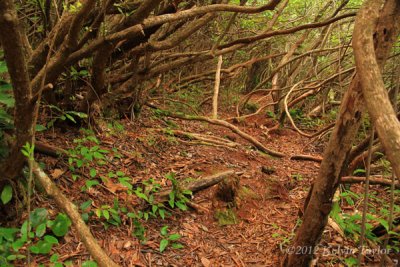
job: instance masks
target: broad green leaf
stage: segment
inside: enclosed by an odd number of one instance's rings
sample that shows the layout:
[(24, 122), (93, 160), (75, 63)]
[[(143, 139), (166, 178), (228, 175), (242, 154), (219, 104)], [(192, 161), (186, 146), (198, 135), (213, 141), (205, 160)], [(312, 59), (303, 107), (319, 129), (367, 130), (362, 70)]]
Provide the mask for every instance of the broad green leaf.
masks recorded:
[(159, 250), (161, 252), (163, 252), (166, 248), (168, 245), (169, 241), (166, 239), (162, 239), (160, 243)]
[(26, 240), (25, 240), (21, 238), (12, 243), (12, 247), (14, 251), (17, 251), (25, 244)]
[(161, 235), (166, 236), (167, 234), (168, 228), (167, 224), (166, 226), (163, 226), (160, 231)]
[(181, 238), (181, 235), (177, 233), (173, 233), (175, 234), (171, 234), (168, 238), (169, 240), (174, 241), (175, 241)]
[(37, 245), (33, 245), (29, 247), (29, 249), (32, 253), (37, 254), (39, 254), (40, 250), (38, 246)]
[(90, 188), (94, 186), (99, 184), (99, 181), (94, 179), (95, 180), (87, 180), (85, 183), (87, 188)]
[[(5, 258), (9, 261), (13, 261), (17, 259), (17, 256), (13, 254), (6, 257), (8, 258)], [(0, 263), (1, 265), (1, 260)], [(5, 266), (7, 266), (6, 264)]]
[(172, 243), (171, 246), (173, 249), (180, 249), (185, 247), (180, 243)]
[(19, 232), (20, 230), (17, 228), (6, 228), (0, 227), (0, 241), (2, 237), (3, 238), (8, 241), (13, 241), (15, 238), (15, 234)]
[(78, 168), (82, 167), (83, 165), (83, 161), (78, 159), (76, 162)]
[(59, 255), (57, 254), (53, 254), (50, 258), (50, 262), (54, 263), (58, 261), (59, 257)]
[(47, 254), (51, 251), (52, 245), (53, 244), (48, 243), (45, 241), (39, 241), (37, 244), (37, 245), (39, 248), (39, 253), (42, 254)]
[(41, 240), (36, 243), (38, 244), (32, 246), (29, 248), (32, 253), (37, 254), (48, 254), (51, 250), (52, 246), (53, 245), (45, 241)]
[(382, 224), (387, 231), (389, 230), (389, 225), (388, 221), (384, 220), (383, 218), (379, 218), (378, 221), (381, 225)]
[(110, 219), (110, 215), (108, 210), (103, 210), (102, 212), (105, 219), (108, 220)]
[(38, 124), (36, 124), (35, 129), (36, 132), (39, 132), (47, 130), (47, 129), (44, 125)]
[(47, 210), (44, 208), (37, 208), (30, 214), (30, 218), (31, 226), (34, 228), (41, 224), (46, 223), (48, 214)]
[(158, 209), (158, 206), (157, 205), (153, 205), (152, 208), (152, 213), (155, 214)]
[(159, 209), (158, 211), (161, 218), (164, 219), (165, 219), (165, 210), (163, 209)]
[(131, 179), (127, 177), (121, 177), (123, 178), (118, 178), (119, 182), (124, 186), (131, 190), (133, 189), (133, 188), (132, 184), (131, 184), (127, 181)]
[(89, 150), (87, 147), (84, 146), (80, 148), (80, 154), (83, 156), (87, 154), (88, 154)]
[(76, 123), (76, 121), (70, 114), (66, 113), (65, 114), (66, 118), (67, 118), (71, 121), (75, 123)]
[(12, 196), (12, 186), (8, 184), (6, 185), (5, 185), (1, 193), (1, 199), (3, 204), (7, 204), (10, 200), (11, 202)]
[(92, 168), (90, 170), (90, 175), (92, 178), (96, 177), (97, 172), (96, 169)]
[(169, 194), (169, 200), (168, 202), (171, 208), (174, 208), (175, 206), (175, 194), (172, 190)]
[(81, 215), (81, 216), (85, 223), (86, 222), (87, 223), (89, 219), (89, 214), (88, 213), (84, 213), (82, 214)]
[(93, 157), (97, 159), (105, 159), (104, 155), (96, 151), (93, 153)]
[(41, 237), (45, 234), (46, 230), (46, 223), (43, 223), (41, 224), (36, 227), (36, 235), (37, 237)]
[(57, 238), (54, 238), (56, 237), (50, 235), (46, 235), (45, 237), (44, 235), (44, 240), (49, 243), (52, 244), (57, 244), (59, 243)]
[(148, 201), (148, 197), (143, 193), (139, 190), (138, 191), (139, 188), (136, 189), (138, 190), (135, 190), (135, 194), (140, 198), (144, 199), (144, 200)]
[(60, 237), (65, 236), (65, 235), (68, 231), (71, 224), (71, 222), (67, 215), (63, 214), (59, 213), (61, 214), (58, 214), (51, 228), (52, 231), (55, 235), (56, 236)]
[(175, 203), (177, 207), (183, 211), (186, 211), (187, 209), (187, 208), (186, 204), (181, 202), (182, 201), (179, 201)]
[(68, 111), (68, 113), (76, 116), (82, 118), (86, 118), (88, 117), (86, 113), (73, 111)]
[(92, 200), (87, 200), (89, 201), (84, 202), (80, 205), (80, 209), (83, 210), (85, 210), (91, 206), (92, 202)]

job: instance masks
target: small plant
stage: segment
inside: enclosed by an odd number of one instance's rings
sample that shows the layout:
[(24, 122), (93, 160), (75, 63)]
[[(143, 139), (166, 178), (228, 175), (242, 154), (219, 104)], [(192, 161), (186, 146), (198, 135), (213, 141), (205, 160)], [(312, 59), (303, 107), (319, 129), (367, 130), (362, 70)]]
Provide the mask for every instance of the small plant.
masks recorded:
[(95, 213), (99, 219), (103, 217), (106, 221), (108, 223), (103, 225), (107, 228), (109, 223), (110, 224), (116, 226), (117, 226), (121, 225), (122, 221), (120, 215), (120, 214), (125, 213), (127, 213), (127, 209), (124, 207), (120, 207), (119, 204), (118, 199), (114, 199), (114, 203), (112, 207), (108, 205), (103, 205), (95, 210)]
[(132, 219), (133, 219), (133, 223), (134, 227), (133, 235), (139, 239), (140, 241), (145, 242), (146, 240), (145, 233), (146, 235), (146, 229), (141, 222), (140, 219), (137, 214), (133, 213), (128, 213), (127, 216)]
[[(279, 246), (281, 250), (282, 252), (286, 246), (290, 244), (295, 235), (294, 231), (290, 232), (287, 231), (283, 229), (279, 226), (277, 224), (273, 223), (272, 226), (276, 231), (276, 232), (272, 234), (272, 237), (280, 241)], [(302, 224), (301, 223), (301, 220), (298, 219), (296, 223), (295, 229), (298, 225)]]
[(72, 177), (74, 181), (79, 177), (78, 170), (81, 169), (83, 173), (88, 168), (91, 180), (87, 181), (87, 182), (83, 190), (86, 190), (93, 186), (98, 184), (99, 180), (93, 179), (97, 177), (97, 172), (95, 168), (91, 168), (91, 164), (102, 165), (106, 164), (106, 159), (105, 155), (110, 151), (100, 148), (100, 141), (95, 137), (91, 131), (87, 130), (82, 131), (87, 135), (84, 137), (79, 139), (75, 139), (74, 142), (76, 145), (74, 149), (68, 150), (69, 158), (68, 157), (69, 168), (73, 173)]
[(47, 128), (50, 128), (54, 126), (54, 124), (57, 120), (66, 121), (70, 121), (76, 124), (77, 122), (75, 118), (87, 118), (87, 114), (83, 113), (84, 112), (70, 111), (65, 111), (56, 106), (52, 105), (47, 106), (51, 109), (54, 114), (53, 114), (52, 118), (47, 124)]
[(92, 200), (84, 201), (80, 206), (81, 213), (82, 219), (86, 222), (88, 222), (90, 217), (94, 215), (98, 218), (103, 220), (102, 222), (106, 230), (110, 225), (119, 226), (122, 222), (121, 215), (127, 213), (127, 207), (120, 207), (119, 202), (116, 197), (112, 206), (108, 205), (102, 205), (96, 209), (92, 210), (90, 208), (92, 204)]
[(113, 121), (109, 123), (107, 123), (107, 126), (111, 135), (113, 135), (117, 136), (124, 133), (125, 129), (123, 125), (117, 121)]
[[(72, 262), (73, 261), (60, 262), (59, 260), (59, 256), (56, 252), (56, 254), (53, 254), (50, 258), (50, 262), (53, 264), (50, 266), (55, 267), (70, 267), (74, 266)], [(96, 262), (92, 261), (84, 261), (81, 266), (84, 267), (96, 267), (98, 266)], [(44, 267), (44, 265), (39, 265), (39, 267)]]
[(192, 192), (189, 190), (184, 190), (180, 187), (178, 182), (175, 177), (174, 173), (170, 173), (166, 175), (166, 178), (171, 181), (172, 185), (172, 189), (170, 193), (169, 194), (169, 200), (168, 202), (171, 208), (177, 207), (183, 211), (187, 210), (186, 202), (190, 200), (186, 197), (192, 195)]
[(69, 229), (71, 222), (65, 214), (59, 213), (54, 220), (49, 220), (47, 209), (39, 208), (33, 211), (30, 215), (30, 224), (28, 229), (28, 221), (25, 221), (22, 225), (20, 229), (16, 228), (0, 228), (0, 266), (10, 266), (10, 262), (20, 259), (24, 259), (26, 257), (20, 251), (23, 247), (27, 245), (30, 252), (34, 254), (49, 254), (53, 246), (58, 244), (58, 237), (62, 237), (66, 235)]
[[(370, 204), (369, 210), (377, 215), (370, 214), (372, 213), (367, 213), (367, 219), (365, 237), (375, 242), (380, 242), (373, 232), (373, 224), (379, 223), (381, 225), (388, 231), (389, 225), (388, 221), (383, 218), (387, 218), (388, 212), (388, 203), (376, 197), (372, 191), (369, 196), (369, 198), (378, 204), (376, 205), (380, 207), (378, 211), (372, 203)], [(330, 215), (333, 220), (335, 220), (344, 232), (346, 234), (356, 238), (360, 235), (361, 229), (361, 225), (360, 225), (362, 217), (361, 213), (348, 214), (343, 212), (338, 202), (335, 202), (332, 208)], [(351, 206), (355, 205), (355, 200), (360, 200), (361, 196), (353, 192), (346, 190), (339, 196), (344, 200)], [(395, 205), (395, 212), (399, 210), (399, 206)]]
[[(136, 212), (130, 212), (126, 215), (133, 220), (134, 230), (133, 235), (137, 237), (139, 240), (144, 241), (146, 240), (145, 235), (146, 230), (141, 221), (144, 220), (146, 221), (151, 218), (155, 218), (159, 216), (164, 219), (170, 214), (163, 203), (157, 202), (155, 198), (155, 194), (160, 191), (161, 185), (155, 182), (151, 177), (149, 180), (143, 182), (144, 188), (139, 187), (134, 190), (135, 195), (146, 202), (148, 206), (145, 210), (141, 210)], [(179, 186), (178, 182), (175, 178), (173, 172), (166, 175), (167, 179), (171, 181), (172, 185), (172, 189), (169, 194), (169, 198), (168, 203), (171, 208), (177, 207), (182, 210), (187, 210), (186, 202), (188, 201), (187, 196), (192, 195), (191, 191), (187, 190), (182, 190)], [(161, 241), (168, 245), (169, 241), (174, 241), (174, 235), (169, 235), (163, 239), (165, 239), (168, 241)], [(177, 245), (171, 245), (176, 248)], [(167, 231), (166, 228), (163, 232)]]
[(278, 119), (277, 118), (276, 114), (272, 111), (268, 111), (270, 110), (266, 111), (266, 116), (273, 119), (274, 120)]
[(345, 258), (344, 261), (346, 265), (347, 266), (351, 267), (356, 266), (358, 265), (358, 261), (357, 259), (353, 257), (348, 257), (350, 258)]
[(160, 232), (162, 239), (161, 239), (159, 247), (159, 251), (162, 252), (170, 245), (173, 249), (178, 249), (183, 248), (183, 245), (181, 243), (175, 242), (181, 238), (181, 235), (177, 233), (171, 233), (173, 234), (168, 233), (168, 226), (163, 226), (160, 231)]
[(131, 194), (133, 189), (133, 187), (131, 183), (130, 184), (131, 178), (127, 176), (126, 176), (124, 172), (120, 171), (115, 172), (117, 173), (110, 172), (108, 173), (108, 177), (111, 178), (117, 178), (120, 184), (126, 187), (128, 191), (129, 194)]
[(147, 181), (144, 181), (143, 184), (144, 184), (144, 188), (139, 187), (133, 192), (137, 195), (136, 196), (148, 203), (150, 210), (143, 211), (139, 211), (137, 215), (139, 219), (145, 218), (143, 219), (147, 220), (151, 217), (150, 216), (154, 218), (157, 217), (157, 213), (162, 219), (165, 219), (165, 215), (169, 213), (165, 210), (165, 205), (162, 203), (157, 203), (155, 200), (155, 193), (156, 193), (160, 190), (161, 186), (161, 185), (155, 182), (153, 178), (151, 178)]

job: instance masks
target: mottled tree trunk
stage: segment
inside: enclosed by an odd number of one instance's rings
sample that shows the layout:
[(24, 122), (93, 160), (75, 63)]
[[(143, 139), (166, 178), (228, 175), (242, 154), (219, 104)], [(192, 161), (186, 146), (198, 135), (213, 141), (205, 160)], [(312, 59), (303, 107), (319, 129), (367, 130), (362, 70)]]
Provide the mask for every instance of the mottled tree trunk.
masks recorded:
[[(368, 110), (379, 136), (381, 143), (397, 177), (400, 177), (400, 125), (385, 87), (380, 68), (374, 53), (374, 42), (373, 38), (374, 30), (374, 25), (378, 19), (391, 21), (393, 17), (399, 19), (400, 15), (400, 4), (397, 0), (397, 6), (394, 6), (395, 10), (394, 14), (390, 14), (391, 16), (380, 18), (377, 9), (381, 1), (374, 1), (368, 0), (364, 7), (359, 13), (356, 20), (356, 25), (354, 31), (353, 45), (357, 70), (362, 78), (361, 81), (363, 93)], [(399, 32), (400, 25), (399, 20), (393, 22), (395, 28), (394, 32)], [(377, 29), (383, 32), (391, 30), (385, 27)]]
[[(26, 53), (24, 45), (24, 37), (20, 30), (19, 21), (14, 6), (13, 1), (9, 0), (0, 1), (0, 39), (4, 50), (6, 62), (11, 79), (15, 101), (14, 115), (14, 124), (16, 140), (12, 146), (8, 157), (0, 164), (0, 179), (14, 179), (21, 171), (24, 164), (24, 157), (21, 151), (22, 146), (31, 141), (32, 135), (32, 129), (35, 103), (32, 99), (30, 82), (26, 60)], [(2, 188), (0, 188), (1, 193)]]

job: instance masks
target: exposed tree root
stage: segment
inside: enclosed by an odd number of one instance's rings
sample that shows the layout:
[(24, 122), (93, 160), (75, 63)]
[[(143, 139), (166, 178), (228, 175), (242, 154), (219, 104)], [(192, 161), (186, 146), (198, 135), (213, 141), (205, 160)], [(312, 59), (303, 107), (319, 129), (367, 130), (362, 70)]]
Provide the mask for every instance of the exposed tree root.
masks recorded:
[[(207, 122), (211, 124), (225, 127), (229, 129), (233, 132), (239, 135), (239, 136), (253, 144), (257, 149), (272, 156), (279, 157), (285, 157), (285, 154), (269, 149), (257, 140), (248, 134), (242, 131), (238, 128), (230, 123), (223, 120), (216, 119), (212, 119), (207, 117), (201, 116), (191, 116), (183, 114), (178, 114), (163, 110), (160, 110), (162, 114), (169, 117), (181, 119), (186, 120), (194, 120)], [(146, 103), (146, 105), (152, 108), (159, 109), (150, 103)]]
[(235, 142), (230, 141), (223, 138), (221, 138), (214, 136), (209, 136), (196, 133), (185, 132), (180, 130), (168, 130), (162, 129), (163, 132), (168, 134), (172, 134), (175, 136), (198, 140), (204, 142), (214, 144), (221, 146), (226, 146), (231, 148), (235, 148), (240, 146), (240, 144)]
[(39, 166), (35, 161), (33, 164), (33, 172), (38, 180), (45, 190), (48, 195), (54, 199), (57, 204), (70, 218), (77, 232), (85, 246), (93, 258), (98, 264), (99, 266), (106, 267), (115, 267), (119, 266), (110, 258), (100, 246), (96, 240), (91, 233), (88, 227), (82, 219), (80, 214), (77, 210), (76, 206), (62, 193), (43, 170)]

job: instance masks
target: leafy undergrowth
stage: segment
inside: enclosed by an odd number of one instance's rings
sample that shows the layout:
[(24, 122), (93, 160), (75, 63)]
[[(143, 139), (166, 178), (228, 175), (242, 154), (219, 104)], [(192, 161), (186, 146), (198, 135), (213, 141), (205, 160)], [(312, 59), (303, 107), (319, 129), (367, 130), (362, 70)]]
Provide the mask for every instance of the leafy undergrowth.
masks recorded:
[[(157, 129), (179, 129), (184, 131), (230, 138), (233, 134), (228, 130), (202, 123), (176, 120), (163, 120), (146, 113), (140, 123), (125, 121), (109, 124), (107, 129), (95, 137), (89, 130), (71, 131), (64, 135), (56, 131), (44, 138), (39, 135), (39, 140), (69, 150), (69, 157), (57, 159), (41, 156), (37, 158), (64, 193), (76, 204), (101, 246), (110, 254), (112, 259), (123, 266), (278, 266), (287, 247), (294, 235), (294, 229), (299, 224), (298, 215), (309, 187), (317, 173), (320, 164), (303, 161), (291, 161), (289, 157), (278, 159), (260, 153), (238, 138), (235, 140), (243, 145), (238, 148), (200, 145), (189, 139), (180, 139)], [(96, 266), (65, 216), (59, 212), (54, 204), (43, 196), (34, 200), (35, 211), (29, 240), (19, 242), (18, 252), (5, 255), (16, 266), (26, 264), (26, 253), (30, 251), (32, 265), (77, 266)], [(287, 129), (275, 133), (265, 134), (266, 126), (272, 123), (269, 118), (259, 118), (257, 122), (239, 126), (269, 147), (289, 155), (306, 153), (316, 155), (315, 147), (306, 139)], [(182, 183), (229, 169), (241, 172), (240, 179), (241, 188), (236, 203), (225, 203), (216, 198), (217, 185), (192, 195), (181, 187)], [(354, 236), (358, 231), (349, 220), (343, 221), (342, 211), (339, 206), (333, 215), (337, 222), (346, 232), (344, 236), (328, 226), (321, 244), (326, 247), (356, 247)], [(327, 252), (318, 251), (320, 266), (351, 265), (357, 254), (341, 254), (332, 249)], [(6, 236), (0, 236), (0, 245), (14, 246), (26, 230), (24, 224), (21, 229), (15, 229)], [(173, 189), (163, 203), (159, 201), (157, 194), (167, 188)], [(348, 198), (358, 201), (354, 195), (342, 195), (348, 204), (345, 208), (355, 210), (355, 205)], [(189, 208), (188, 200), (204, 207), (196, 210)], [(362, 187), (355, 185), (355, 192)]]

